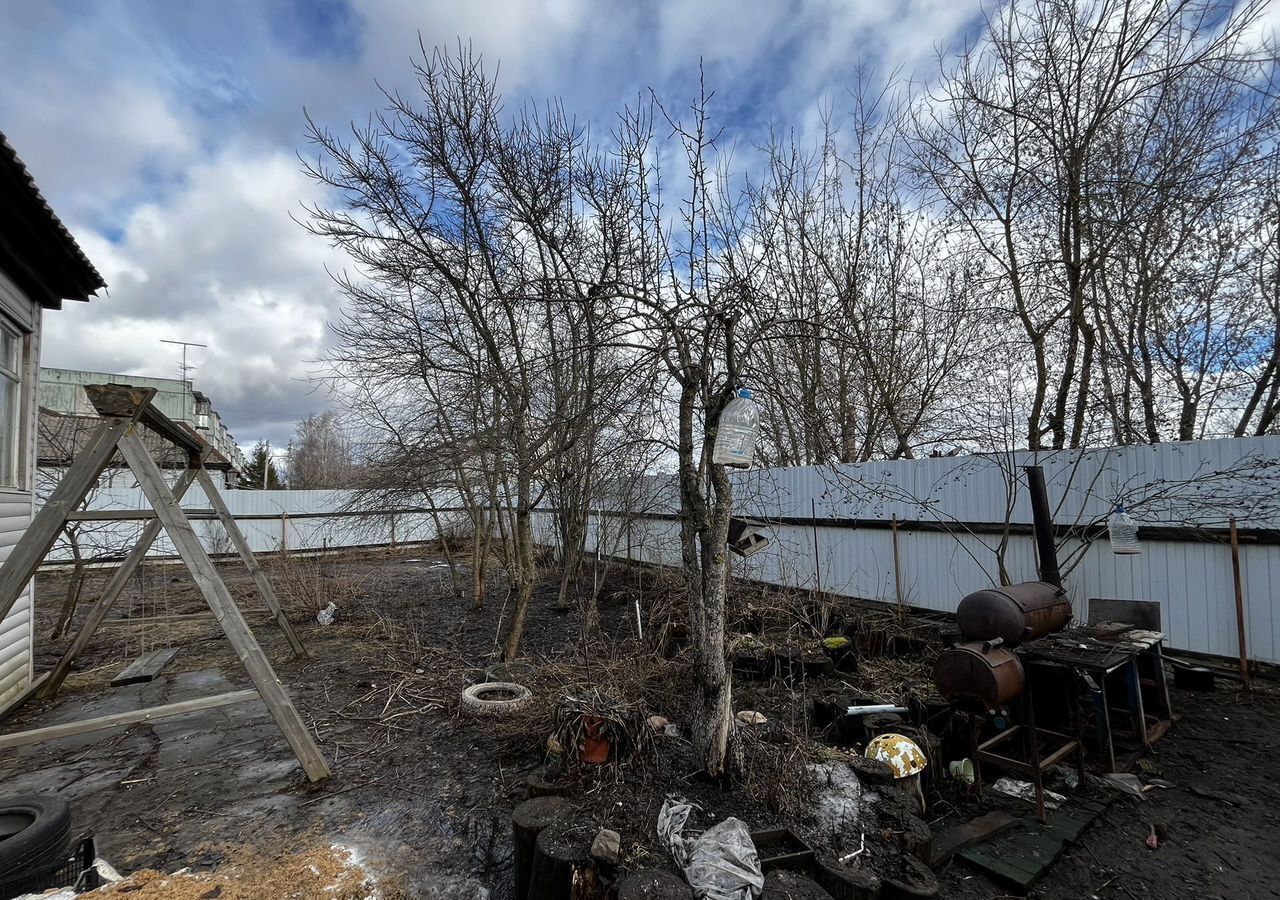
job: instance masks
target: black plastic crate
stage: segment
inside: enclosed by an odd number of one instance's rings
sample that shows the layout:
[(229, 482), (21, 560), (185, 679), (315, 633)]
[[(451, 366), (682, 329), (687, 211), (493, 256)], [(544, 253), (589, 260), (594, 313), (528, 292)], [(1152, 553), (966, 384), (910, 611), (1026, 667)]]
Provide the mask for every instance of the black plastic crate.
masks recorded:
[(79, 842), (72, 853), (63, 864), (51, 872), (20, 881), (11, 888), (12, 893), (5, 895), (17, 897), (25, 894), (70, 887), (75, 889), (76, 893), (83, 893), (96, 889), (102, 885), (101, 877), (94, 866), (94, 861), (97, 856), (95, 837), (89, 836)]

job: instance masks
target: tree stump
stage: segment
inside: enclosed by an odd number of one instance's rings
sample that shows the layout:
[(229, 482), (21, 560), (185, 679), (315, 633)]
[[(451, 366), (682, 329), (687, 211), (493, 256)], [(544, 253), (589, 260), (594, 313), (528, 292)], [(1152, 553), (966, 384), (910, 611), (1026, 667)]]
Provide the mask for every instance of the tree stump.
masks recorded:
[(538, 834), (527, 898), (531, 900), (604, 900), (608, 887), (591, 853), (591, 846), (598, 828), (591, 824), (562, 821), (545, 828)]
[(794, 871), (782, 869), (771, 872), (766, 876), (761, 900), (832, 900), (831, 895), (814, 881), (806, 876)]
[(820, 858), (815, 878), (821, 885), (836, 900), (879, 900), (881, 884), (879, 877), (873, 872), (859, 864), (856, 860), (849, 864), (839, 862), (835, 857)]
[(900, 861), (900, 870), (891, 875), (886, 875), (882, 878), (881, 897), (885, 900), (914, 900), (914, 898), (936, 898), (941, 888), (936, 877), (930, 868), (913, 856), (904, 855)]
[(573, 807), (566, 799), (554, 796), (545, 796), (528, 800), (516, 807), (512, 815), (513, 845), (513, 858), (515, 873), (515, 900), (524, 900), (528, 897), (537, 837), (548, 826), (568, 819), (573, 813)]
[(682, 878), (668, 871), (655, 869), (647, 869), (635, 872), (625, 878), (620, 885), (617, 900), (692, 900), (692, 891)]

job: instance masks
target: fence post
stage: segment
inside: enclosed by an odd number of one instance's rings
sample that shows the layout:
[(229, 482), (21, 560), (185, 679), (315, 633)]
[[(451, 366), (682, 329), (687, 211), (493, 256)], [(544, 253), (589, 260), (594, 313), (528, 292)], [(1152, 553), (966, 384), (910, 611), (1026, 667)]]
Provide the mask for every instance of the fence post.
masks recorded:
[(397, 542), (396, 525), (396, 517), (394, 512), (389, 514), (390, 522), (390, 547), (393, 551), (396, 547)]
[(895, 582), (895, 595), (900, 614), (904, 613), (904, 601), (901, 572), (899, 541), (898, 535), (899, 529), (899, 523), (895, 512), (891, 520), (892, 542)]

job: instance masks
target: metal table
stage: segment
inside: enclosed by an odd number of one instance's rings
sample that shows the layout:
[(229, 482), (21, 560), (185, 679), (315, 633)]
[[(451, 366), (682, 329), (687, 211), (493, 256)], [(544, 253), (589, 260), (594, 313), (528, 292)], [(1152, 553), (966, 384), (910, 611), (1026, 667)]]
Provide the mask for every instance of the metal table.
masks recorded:
[[(1094, 698), (1094, 718), (1100, 752), (1106, 757), (1111, 771), (1116, 771), (1115, 730), (1112, 720), (1113, 706), (1107, 681), (1123, 683), (1123, 699), (1130, 722), (1129, 732), (1145, 751), (1166, 732), (1172, 723), (1172, 714), (1162, 654), (1163, 633), (1103, 623), (1096, 626), (1080, 627), (1056, 633), (1017, 648), (1026, 665), (1042, 662), (1070, 668), (1089, 676), (1099, 686)], [(1144, 696), (1144, 688), (1152, 694), (1154, 705), (1149, 711)]]

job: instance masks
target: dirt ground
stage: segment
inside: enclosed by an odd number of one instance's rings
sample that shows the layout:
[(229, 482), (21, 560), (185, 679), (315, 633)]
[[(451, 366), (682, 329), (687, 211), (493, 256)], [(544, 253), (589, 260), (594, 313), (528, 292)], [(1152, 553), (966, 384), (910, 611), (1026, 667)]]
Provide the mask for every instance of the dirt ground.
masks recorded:
[[(20, 748), (0, 757), (0, 781), (5, 791), (58, 790), (73, 800), (76, 832), (97, 835), (101, 854), (122, 870), (217, 869), (233, 845), (285, 854), (321, 839), (357, 848), (390, 896), (502, 900), (513, 893), (509, 813), (524, 798), (526, 775), (549, 760), (545, 744), (558, 698), (609, 684), (643, 707), (682, 726), (691, 683), (688, 651), (656, 652), (667, 619), (679, 616), (672, 578), (651, 571), (614, 569), (601, 598), (601, 635), (582, 652), (578, 612), (554, 610), (554, 577), (535, 597), (521, 655), (536, 666), (533, 704), (502, 720), (470, 717), (459, 710), (459, 695), (498, 655), (497, 636), (508, 612), (504, 588), (495, 581), (482, 609), (454, 595), (438, 555), (418, 549), (270, 562), (272, 577), (311, 656), (294, 660), (281, 633), (262, 616), (251, 616), (255, 632), (335, 772), (325, 783), (308, 784), (260, 702)], [(1156, 748), (1144, 777), (1159, 776), (1175, 786), (1116, 801), (1032, 890), (1037, 898), (1280, 897), (1280, 874), (1272, 860), (1280, 796), (1280, 693), (1266, 681), (1251, 699), (1222, 677), (1214, 693), (1173, 692), (1177, 724)], [(626, 865), (670, 865), (653, 832), (659, 808), (669, 794), (691, 799), (702, 807), (691, 824), (698, 829), (733, 814), (754, 828), (783, 824), (810, 835), (815, 798), (803, 772), (824, 759), (831, 737), (812, 726), (812, 699), (829, 692), (893, 701), (928, 675), (929, 647), (919, 639), (870, 636), (858, 675), (735, 682), (735, 708), (761, 710), (770, 721), (744, 737), (745, 780), (729, 789), (695, 778), (686, 740), (660, 737), (657, 758), (642, 766), (577, 773), (569, 779), (582, 818), (620, 831)], [(4, 724), (5, 732), (245, 687), (249, 683), (212, 620), (163, 628), (104, 627), (53, 704), (30, 704)], [(124, 618), (197, 612), (203, 604), (182, 567), (151, 565), (133, 584)], [(929, 823), (937, 831), (997, 806), (1025, 813), (1018, 801), (977, 801), (946, 780), (930, 793)], [(66, 641), (47, 639), (66, 577), (56, 572), (38, 577), (38, 673), (54, 664)], [(140, 651), (170, 645), (182, 647), (175, 661), (153, 683), (111, 688), (108, 681)], [(940, 871), (941, 897), (999, 897), (1007, 890), (958, 860)], [(806, 634), (797, 612), (746, 587), (735, 596), (735, 608), (765, 607), (766, 633)], [(240, 567), (222, 566), (231, 591), (246, 610), (262, 605)], [(846, 629), (876, 617), (838, 606), (821, 612)], [(335, 624), (320, 626), (314, 612), (332, 599), (338, 607)], [(1168, 839), (1154, 852), (1143, 843), (1154, 824)], [(636, 600), (643, 610), (644, 640), (636, 635)], [(106, 579), (100, 575), (86, 589), (92, 599)]]

